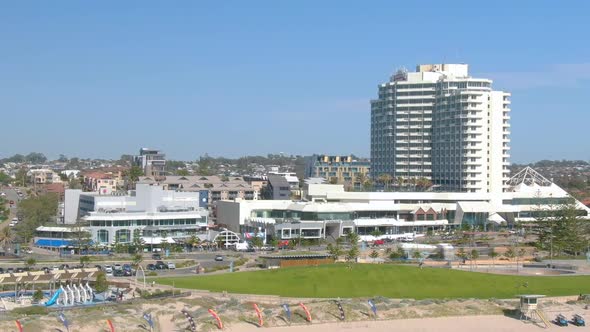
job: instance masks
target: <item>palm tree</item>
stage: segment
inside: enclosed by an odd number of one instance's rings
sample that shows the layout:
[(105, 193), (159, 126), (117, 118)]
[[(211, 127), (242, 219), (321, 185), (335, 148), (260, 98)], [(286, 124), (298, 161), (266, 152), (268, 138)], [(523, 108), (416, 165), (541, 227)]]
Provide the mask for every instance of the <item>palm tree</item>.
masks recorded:
[(378, 178), (381, 183), (383, 183), (385, 191), (388, 191), (389, 189), (390, 184), (393, 179), (393, 178), (390, 174), (384, 173), (383, 173)]
[(396, 182), (401, 192), (401, 188), (405, 185), (405, 178), (400, 176), (401, 177), (397, 177)]
[(4, 227), (0, 232), (0, 243), (1, 243), (4, 250), (5, 254), (7, 254), (8, 248), (12, 243), (12, 232), (10, 228), (8, 227)]

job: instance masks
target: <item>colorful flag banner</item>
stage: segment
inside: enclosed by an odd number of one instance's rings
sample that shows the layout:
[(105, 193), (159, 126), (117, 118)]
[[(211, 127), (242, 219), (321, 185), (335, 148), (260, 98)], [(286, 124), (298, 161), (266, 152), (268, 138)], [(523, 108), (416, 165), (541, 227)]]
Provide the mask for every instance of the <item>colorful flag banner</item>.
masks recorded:
[(152, 315), (144, 312), (143, 315), (143, 319), (146, 320), (146, 321), (152, 330), (154, 328), (154, 324), (153, 320)]
[[(191, 330), (191, 331), (195, 332), (196, 330), (196, 325), (193, 318), (187, 310), (183, 309), (181, 311), (187, 319), (189, 323)], [(145, 315), (144, 313), (144, 317), (145, 319)], [(151, 319), (151, 316), (150, 317)], [(152, 323), (153, 325), (153, 322)]]
[(253, 303), (253, 306), (255, 310), (259, 320), (259, 327), (262, 327), (264, 323), (262, 313), (257, 304), (255, 303)]
[(307, 319), (307, 321), (311, 323), (312, 321), (311, 313), (310, 312), (306, 306), (302, 303), (300, 303), (299, 306), (305, 311)]
[(65, 316), (63, 312), (61, 312), (58, 316), (58, 317), (63, 324), (67, 331), (69, 332), (69, 323)]
[(216, 320), (218, 324), (218, 328), (221, 329), (223, 329), (223, 324), (218, 314), (212, 309), (208, 309), (208, 311)]
[(368, 300), (368, 303), (375, 317), (377, 316), (377, 309), (373, 301), (372, 300)]
[(115, 329), (113, 324), (111, 320), (107, 319), (106, 322), (107, 320), (107, 325), (109, 326), (110, 330), (110, 332), (115, 332)]
[(286, 314), (287, 318), (290, 323), (291, 320), (291, 313), (290, 308), (288, 304), (283, 304), (282, 306)]
[(18, 330), (18, 332), (23, 332), (23, 328), (21, 323), (17, 320), (15, 320), (15, 324)]
[(337, 303), (340, 313), (340, 320), (343, 321), (345, 320), (345, 313), (343, 308), (341, 302), (337, 301)]

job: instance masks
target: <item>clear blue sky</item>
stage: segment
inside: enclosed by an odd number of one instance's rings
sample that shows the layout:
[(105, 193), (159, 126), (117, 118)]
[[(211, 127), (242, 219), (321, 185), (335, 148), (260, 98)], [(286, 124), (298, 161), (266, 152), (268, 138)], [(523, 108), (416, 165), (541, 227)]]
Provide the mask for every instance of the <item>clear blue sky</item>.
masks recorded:
[(0, 156), (37, 151), (55, 158), (59, 153), (84, 157), (115, 157), (136, 152), (142, 146), (163, 149), (171, 159), (194, 159), (201, 154), (236, 156), (273, 153), (302, 154), (321, 153), (369, 155), (369, 100), (377, 95), (377, 87), (398, 67), (414, 68), (417, 63), (469, 62), (472, 75), (493, 78), (497, 89), (512, 91), (512, 162), (524, 162), (546, 159), (590, 159), (588, 96), (590, 92), (589, 2), (533, 1), (431, 1), (272, 1), (135, 1), (5, 1), (0, 4), (0, 114), (4, 120), (0, 132)]

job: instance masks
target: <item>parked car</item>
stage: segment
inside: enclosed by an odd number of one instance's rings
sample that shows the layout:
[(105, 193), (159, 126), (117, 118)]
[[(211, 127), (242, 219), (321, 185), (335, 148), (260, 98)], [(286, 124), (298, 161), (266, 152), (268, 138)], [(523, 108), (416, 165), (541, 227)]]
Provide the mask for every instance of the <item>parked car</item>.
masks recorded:
[(152, 255), (152, 259), (157, 260), (161, 260), (161, 255), (159, 253), (155, 253), (153, 254)]
[(132, 276), (136, 274), (135, 268), (134, 270), (130, 264), (124, 264), (122, 268), (125, 273), (125, 276)]
[(0, 267), (0, 274), (3, 274), (4, 273), (4, 269)]
[(21, 273), (25, 271), (24, 268), (20, 267), (18, 268), (16, 268), (15, 271), (17, 273)]
[(156, 270), (156, 268), (155, 264), (151, 264), (151, 263), (146, 266), (147, 270), (154, 271)]
[(95, 265), (95, 269), (96, 267), (99, 271), (102, 270), (102, 266), (100, 265)]
[(8, 269), (7, 267), (6, 273), (14, 273), (14, 268), (10, 267)]
[(111, 265), (105, 265), (104, 267), (104, 271), (108, 274), (109, 274), (113, 273), (113, 269)]
[(225, 258), (221, 255), (217, 255), (215, 258), (215, 261), (223, 261), (224, 259)]
[(125, 271), (124, 271), (121, 269), (117, 270), (116, 268), (113, 272), (113, 276), (116, 277), (120, 277), (125, 276)]
[(167, 265), (168, 269), (175, 269), (176, 267), (175, 268), (175, 263), (171, 262), (168, 262)]
[(156, 261), (155, 266), (157, 267), (155, 268), (161, 270), (165, 269), (168, 269), (168, 267), (164, 262), (160, 261)]
[(114, 264), (113, 269), (116, 270), (122, 270), (122, 265), (117, 263), (118, 264)]

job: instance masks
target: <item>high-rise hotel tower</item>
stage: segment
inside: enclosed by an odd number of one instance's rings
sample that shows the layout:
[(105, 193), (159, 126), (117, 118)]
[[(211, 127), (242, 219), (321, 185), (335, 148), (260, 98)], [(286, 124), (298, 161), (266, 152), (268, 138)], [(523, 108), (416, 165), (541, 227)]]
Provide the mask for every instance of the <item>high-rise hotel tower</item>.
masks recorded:
[(447, 191), (497, 193), (505, 190), (508, 177), (510, 133), (510, 93), (492, 90), (492, 80), (469, 77), (467, 64), (427, 64), (417, 66), (416, 72), (399, 71), (391, 77), (390, 81), (379, 85), (379, 98), (371, 101), (371, 176), (377, 180), (381, 174), (389, 174), (395, 179), (409, 180), (423, 178), (431, 180), (436, 191)]

